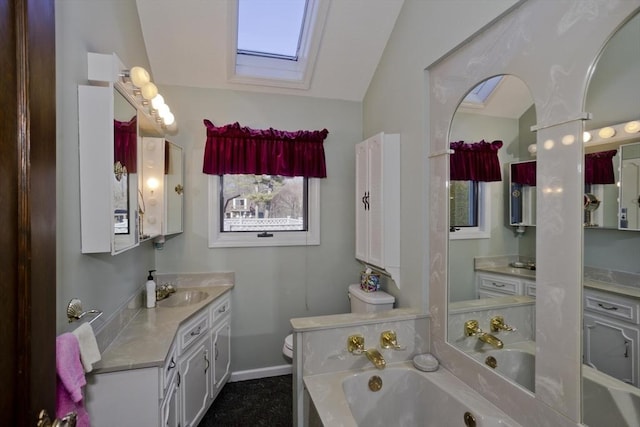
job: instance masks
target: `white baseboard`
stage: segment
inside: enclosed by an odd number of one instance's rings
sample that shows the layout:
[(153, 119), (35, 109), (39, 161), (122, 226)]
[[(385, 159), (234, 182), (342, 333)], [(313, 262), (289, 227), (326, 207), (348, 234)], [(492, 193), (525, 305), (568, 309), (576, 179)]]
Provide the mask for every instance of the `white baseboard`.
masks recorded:
[(276, 366), (242, 371), (232, 372), (228, 382), (233, 382), (277, 376), (283, 375), (292, 374), (292, 364), (286, 364), (284, 365)]

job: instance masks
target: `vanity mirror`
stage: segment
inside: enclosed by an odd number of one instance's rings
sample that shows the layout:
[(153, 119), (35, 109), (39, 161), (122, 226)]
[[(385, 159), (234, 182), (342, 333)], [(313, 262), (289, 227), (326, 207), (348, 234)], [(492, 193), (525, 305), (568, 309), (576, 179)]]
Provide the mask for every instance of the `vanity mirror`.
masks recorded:
[(165, 216), (163, 235), (170, 235), (183, 232), (183, 214), (184, 192), (184, 164), (183, 148), (179, 145), (169, 141), (165, 141), (165, 177), (164, 175), (166, 193)]

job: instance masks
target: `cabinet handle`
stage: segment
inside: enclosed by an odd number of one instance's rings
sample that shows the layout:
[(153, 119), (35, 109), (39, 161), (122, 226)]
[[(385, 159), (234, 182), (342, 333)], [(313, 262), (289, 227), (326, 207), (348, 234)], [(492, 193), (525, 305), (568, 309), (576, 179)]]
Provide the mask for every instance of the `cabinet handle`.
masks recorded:
[(207, 357), (208, 355), (206, 350), (204, 353), (204, 359), (206, 363), (206, 366), (204, 371), (205, 373), (206, 374), (210, 366), (210, 362)]
[(217, 346), (217, 341), (214, 345), (215, 355), (214, 354), (215, 358), (214, 360), (218, 361), (219, 352)]
[(598, 303), (598, 306), (605, 310), (614, 311), (618, 310), (618, 307), (612, 306), (605, 306), (604, 304), (600, 303)]
[(624, 357), (627, 358), (629, 357), (629, 341), (625, 340), (624, 342), (625, 346), (625, 350)]
[(500, 288), (505, 286), (505, 284), (498, 283), (494, 282), (492, 282), (492, 285), (496, 287), (500, 287)]
[(192, 336), (196, 336), (200, 334), (201, 332), (201, 327), (200, 325), (197, 329), (197, 330), (191, 332), (190, 335)]
[(176, 364), (173, 357), (172, 358), (168, 367), (167, 372), (174, 368), (175, 368)]
[(181, 383), (181, 376), (179, 371), (177, 374), (177, 386), (179, 387)]
[(370, 210), (369, 196), (370, 194), (368, 190), (365, 194), (365, 202), (366, 210)]
[(226, 310), (226, 305), (224, 305), (220, 308), (219, 308), (218, 312), (220, 313), (224, 313)]

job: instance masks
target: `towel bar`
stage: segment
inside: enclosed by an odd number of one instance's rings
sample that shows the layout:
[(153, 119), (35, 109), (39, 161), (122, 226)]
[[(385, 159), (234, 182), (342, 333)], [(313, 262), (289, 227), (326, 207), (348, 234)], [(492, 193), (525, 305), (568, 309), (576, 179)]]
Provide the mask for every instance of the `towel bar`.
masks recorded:
[(67, 308), (67, 314), (68, 322), (70, 323), (81, 319), (88, 315), (95, 315), (94, 317), (88, 320), (89, 324), (90, 324), (102, 315), (104, 313), (100, 310), (91, 309), (91, 310), (83, 311), (82, 304), (81, 300), (74, 298), (69, 301)]

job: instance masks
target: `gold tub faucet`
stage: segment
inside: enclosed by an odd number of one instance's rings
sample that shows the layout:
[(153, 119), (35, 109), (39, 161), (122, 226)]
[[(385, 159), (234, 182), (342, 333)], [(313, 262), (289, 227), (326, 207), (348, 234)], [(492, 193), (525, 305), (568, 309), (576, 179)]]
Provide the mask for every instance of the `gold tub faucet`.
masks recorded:
[(364, 352), (370, 362), (378, 369), (384, 369), (386, 365), (386, 362), (382, 355), (377, 349), (373, 348), (372, 349), (368, 349)]
[(360, 355), (364, 353), (369, 361), (378, 369), (382, 369), (386, 366), (386, 362), (381, 353), (377, 349), (373, 348), (369, 349), (365, 349), (364, 340), (364, 336), (360, 334), (356, 334), (348, 337), (347, 342), (347, 350), (351, 353), (355, 355)]
[(467, 320), (464, 325), (464, 330), (465, 336), (475, 336), (481, 341), (485, 343), (489, 344), (498, 349), (503, 349), (503, 342), (498, 338), (492, 335), (485, 332), (480, 328), (477, 320)]
[(495, 316), (491, 318), (490, 323), (490, 330), (493, 332), (498, 332), (502, 330), (507, 331), (515, 331), (515, 328), (504, 323), (504, 320), (503, 316)]

